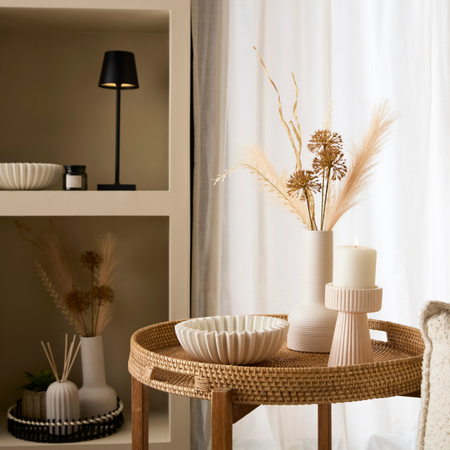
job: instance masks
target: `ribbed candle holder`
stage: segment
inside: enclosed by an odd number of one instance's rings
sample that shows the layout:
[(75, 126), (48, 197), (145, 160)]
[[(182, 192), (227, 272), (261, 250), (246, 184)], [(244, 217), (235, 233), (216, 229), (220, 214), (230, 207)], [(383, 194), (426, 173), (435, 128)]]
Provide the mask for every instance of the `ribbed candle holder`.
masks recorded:
[(370, 289), (355, 289), (334, 287), (331, 283), (327, 283), (325, 290), (325, 306), (332, 310), (338, 311), (338, 315), (335, 329), (328, 363), (328, 367), (332, 367), (373, 362), (371, 343), (367, 313), (380, 311), (382, 303), (382, 287), (377, 287)]

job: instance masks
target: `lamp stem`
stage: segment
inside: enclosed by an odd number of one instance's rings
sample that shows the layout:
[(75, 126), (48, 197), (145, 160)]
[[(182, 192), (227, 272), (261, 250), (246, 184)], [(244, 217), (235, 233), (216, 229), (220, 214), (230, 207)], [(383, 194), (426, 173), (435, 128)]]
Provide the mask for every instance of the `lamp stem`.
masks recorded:
[(121, 85), (118, 85), (116, 91), (116, 150), (115, 173), (115, 183), (119, 185), (120, 171), (120, 123), (121, 101)]

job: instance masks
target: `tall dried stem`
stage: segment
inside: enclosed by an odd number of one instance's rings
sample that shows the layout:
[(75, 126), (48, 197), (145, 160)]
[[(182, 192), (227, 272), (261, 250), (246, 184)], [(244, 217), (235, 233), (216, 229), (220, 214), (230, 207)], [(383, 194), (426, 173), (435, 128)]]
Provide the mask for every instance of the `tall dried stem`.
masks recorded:
[(324, 230), (332, 230), (339, 219), (349, 210), (356, 205), (361, 193), (366, 186), (369, 180), (378, 157), (386, 141), (386, 139), (396, 118), (387, 100), (376, 107), (373, 113), (367, 132), (359, 145), (354, 145), (350, 152), (351, 153), (350, 164), (347, 175), (338, 186), (332, 201), (327, 208), (327, 214), (324, 226)]
[(96, 336), (98, 336), (102, 334), (104, 330), (105, 327), (109, 324), (113, 317), (113, 306), (111, 303), (107, 303), (100, 306), (98, 316), (96, 330)]
[(296, 170), (302, 170), (301, 156), (302, 144), (301, 131), (297, 115), (298, 93), (298, 89), (295, 78), (294, 74), (291, 74), (294, 82), (296, 99), (293, 108), (293, 112), (295, 124), (291, 121), (289, 122), (296, 137), (298, 144), (298, 149), (296, 145), (289, 126), (286, 121), (283, 114), (281, 98), (280, 94), (274, 82), (271, 78), (267, 69), (263, 61), (256, 48), (257, 47), (253, 47), (257, 54), (261, 64), (263, 67), (267, 77), (277, 93), (278, 99), (278, 109), (281, 123), (282, 123), (289, 138), (295, 154), (296, 160)]
[(99, 269), (98, 280), (99, 285), (113, 286), (116, 276), (115, 271), (117, 264), (117, 256), (116, 252), (117, 246), (117, 240), (112, 233), (107, 233), (98, 238), (98, 243), (100, 252), (103, 258), (103, 262)]

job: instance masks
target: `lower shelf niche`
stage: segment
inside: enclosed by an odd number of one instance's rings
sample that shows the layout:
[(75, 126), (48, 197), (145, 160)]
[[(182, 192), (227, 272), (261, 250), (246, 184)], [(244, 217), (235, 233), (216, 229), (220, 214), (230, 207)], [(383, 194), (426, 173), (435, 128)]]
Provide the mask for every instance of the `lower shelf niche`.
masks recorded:
[[(106, 440), (116, 444), (129, 444), (131, 440), (131, 380), (127, 367), (130, 339), (135, 330), (151, 324), (169, 320), (169, 217), (0, 217), (0, 229), (3, 312), (0, 316), (0, 331), (3, 342), (3, 361), (7, 361), (7, 369), (0, 372), (0, 411), (6, 412), (21, 396), (19, 387), (27, 383), (24, 372), (34, 372), (50, 369), (40, 342), (50, 342), (57, 366), (62, 368), (64, 357), (64, 337), (67, 332), (70, 341), (75, 333), (72, 326), (57, 307), (38, 274), (36, 263), (44, 261), (39, 249), (25, 238), (37, 241), (53, 229), (69, 250), (79, 285), (88, 291), (91, 281), (91, 271), (80, 266), (80, 255), (86, 251), (98, 251), (97, 237), (109, 232), (117, 238), (117, 256), (116, 279), (113, 286), (114, 295), (112, 320), (105, 328), (103, 335), (107, 384), (113, 386), (123, 403), (125, 423), (115, 435), (93, 441), (89, 445), (106, 444)], [(169, 434), (168, 394), (151, 389), (149, 393), (150, 432), (151, 442), (157, 439), (165, 443)], [(35, 445), (15, 438), (6, 431), (6, 418), (0, 429), (0, 447)], [(78, 355), (69, 377), (79, 388), (82, 384), (81, 359)], [(22, 237), (17, 224), (22, 228)]]

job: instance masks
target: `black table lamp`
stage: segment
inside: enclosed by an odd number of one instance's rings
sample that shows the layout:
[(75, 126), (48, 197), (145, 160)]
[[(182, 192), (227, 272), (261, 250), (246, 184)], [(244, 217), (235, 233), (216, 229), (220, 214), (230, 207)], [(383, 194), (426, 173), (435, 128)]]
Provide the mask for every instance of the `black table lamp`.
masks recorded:
[(120, 184), (119, 178), (120, 174), (120, 113), (121, 89), (135, 89), (139, 88), (137, 73), (134, 54), (126, 51), (107, 51), (105, 54), (99, 82), (99, 87), (116, 90), (116, 149), (115, 172), (115, 183), (111, 185), (98, 184), (98, 190), (136, 190), (136, 185), (128, 185)]

